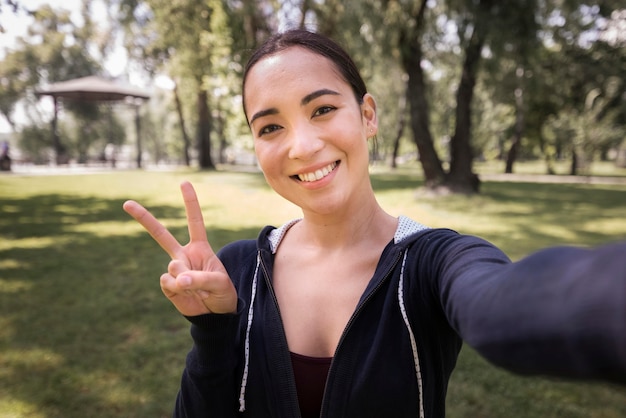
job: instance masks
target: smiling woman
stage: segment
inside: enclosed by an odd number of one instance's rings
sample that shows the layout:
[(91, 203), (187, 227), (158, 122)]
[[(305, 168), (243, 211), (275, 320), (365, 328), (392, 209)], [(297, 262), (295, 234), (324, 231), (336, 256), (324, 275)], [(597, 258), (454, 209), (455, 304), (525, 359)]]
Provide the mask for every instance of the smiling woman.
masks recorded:
[(163, 293), (190, 322), (194, 345), (188, 356), (174, 414), (178, 417), (206, 416), (301, 417), (444, 417), (447, 386), (464, 340), (491, 362), (510, 371), (626, 384), (626, 261), (626, 242), (589, 249), (569, 247), (548, 248), (513, 263), (502, 251), (483, 239), (442, 228), (430, 228), (403, 215), (391, 215), (377, 202), (368, 173), (368, 142), (378, 131), (377, 107), (350, 57), (332, 40), (311, 32), (296, 29), (273, 36), (253, 54), (244, 74), (244, 110), (252, 132), (256, 155), (266, 180), (273, 190), (299, 207), (303, 216), (278, 227), (266, 226), (256, 239), (235, 241), (215, 253), (209, 243), (198, 198), (190, 182), (181, 184), (191, 242), (183, 246), (146, 208), (130, 200), (123, 206), (173, 259), (160, 279)]

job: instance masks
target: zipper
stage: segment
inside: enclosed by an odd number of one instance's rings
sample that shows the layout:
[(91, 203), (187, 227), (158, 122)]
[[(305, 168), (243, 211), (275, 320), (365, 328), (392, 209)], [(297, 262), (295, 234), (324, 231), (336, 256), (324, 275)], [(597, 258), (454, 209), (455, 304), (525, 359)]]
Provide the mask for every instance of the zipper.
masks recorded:
[(272, 297), (272, 299), (279, 314), (280, 325), (283, 330), (283, 335), (285, 344), (287, 344), (286, 336), (284, 332), (284, 326), (282, 321), (282, 317), (280, 314), (280, 308), (271, 281), (269, 280), (270, 276), (267, 268), (263, 258), (260, 254), (260, 264), (264, 275), (264, 279)]
[[(278, 318), (281, 331), (282, 342), (284, 347), (288, 350), (288, 345), (281, 314), (280, 309), (277, 298), (274, 291), (273, 286), (270, 280), (270, 275), (267, 268), (264, 260), (262, 256), (259, 251), (259, 256), (261, 269), (264, 277), (265, 282), (274, 303), (276, 309), (278, 313)], [(295, 384), (295, 377), (294, 379), (294, 386)]]
[(320, 418), (324, 418), (324, 406), (326, 402), (329, 377), (333, 371), (333, 366), (335, 363), (335, 359), (352, 325), (364, 307), (373, 296), (389, 278), (392, 272), (398, 264), (401, 258), (402, 251), (398, 251), (393, 262), (383, 277), (374, 288), (369, 293), (363, 301), (359, 304), (346, 325), (335, 350), (335, 354), (333, 356), (326, 381), (324, 393), (322, 400), (322, 405)]

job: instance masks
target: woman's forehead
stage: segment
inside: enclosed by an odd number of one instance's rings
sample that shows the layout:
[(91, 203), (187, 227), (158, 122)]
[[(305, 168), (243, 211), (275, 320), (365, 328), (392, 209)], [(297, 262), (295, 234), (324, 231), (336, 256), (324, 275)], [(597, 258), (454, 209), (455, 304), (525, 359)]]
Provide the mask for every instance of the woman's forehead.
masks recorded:
[(349, 87), (332, 61), (326, 57), (302, 47), (294, 46), (263, 58), (256, 63), (249, 71), (245, 85), (245, 95), (247, 99), (259, 94), (272, 83), (280, 87), (283, 91), (301, 86), (305, 90), (309, 84), (330, 84), (334, 85), (343, 84)]

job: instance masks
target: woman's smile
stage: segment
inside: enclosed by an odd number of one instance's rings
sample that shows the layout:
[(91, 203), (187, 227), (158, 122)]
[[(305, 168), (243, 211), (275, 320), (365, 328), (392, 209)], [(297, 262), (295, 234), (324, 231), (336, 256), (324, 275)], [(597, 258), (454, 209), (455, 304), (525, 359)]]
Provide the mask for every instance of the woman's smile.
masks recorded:
[(303, 182), (312, 182), (320, 180), (325, 177), (333, 171), (335, 170), (339, 163), (339, 161), (336, 161), (320, 169), (313, 171), (315, 172), (302, 173), (295, 176), (294, 177)]

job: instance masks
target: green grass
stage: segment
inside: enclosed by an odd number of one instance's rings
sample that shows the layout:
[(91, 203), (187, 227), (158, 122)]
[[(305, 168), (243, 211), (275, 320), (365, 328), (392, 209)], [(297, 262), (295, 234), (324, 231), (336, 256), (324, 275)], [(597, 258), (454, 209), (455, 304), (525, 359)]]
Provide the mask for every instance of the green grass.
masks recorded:
[[(194, 171), (160, 172), (123, 171), (97, 174), (64, 176), (0, 176), (0, 418), (169, 417), (189, 347), (188, 324), (161, 294), (157, 281), (169, 259), (136, 223), (121, 210), (122, 201), (130, 198), (140, 201), (167, 225), (181, 241), (186, 240), (186, 225), (178, 185), (183, 180), (190, 180), (196, 185), (211, 241), (216, 250), (231, 240), (255, 237), (264, 224), (278, 225), (300, 214), (297, 209), (270, 191), (260, 174), (224, 172), (204, 173)], [(472, 197), (452, 196), (437, 199), (418, 196), (415, 191), (418, 184), (407, 171), (378, 172), (372, 176), (379, 200), (391, 213), (407, 215), (433, 227), (443, 226), (486, 237), (516, 259), (541, 247), (565, 243), (591, 245), (626, 238), (626, 186), (566, 185), (486, 182), (481, 195)], [(515, 376), (489, 365), (470, 349), (464, 348), (450, 387), (448, 401), (449, 417), (626, 417), (626, 388), (601, 384), (575, 383)]]

